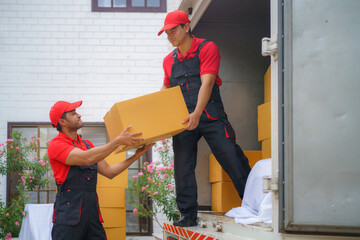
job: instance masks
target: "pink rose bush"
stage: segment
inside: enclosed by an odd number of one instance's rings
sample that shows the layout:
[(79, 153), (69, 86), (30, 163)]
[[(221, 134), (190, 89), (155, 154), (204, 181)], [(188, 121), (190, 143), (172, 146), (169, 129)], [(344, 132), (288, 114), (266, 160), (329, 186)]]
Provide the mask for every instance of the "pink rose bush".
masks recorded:
[(128, 189), (130, 197), (130, 203), (134, 208), (133, 213), (145, 217), (151, 217), (162, 227), (157, 218), (157, 213), (163, 213), (169, 221), (177, 220), (179, 216), (176, 205), (174, 185), (174, 164), (172, 146), (172, 142), (167, 138), (156, 143), (155, 147), (161, 161), (155, 161), (150, 163), (146, 162), (142, 165), (142, 171), (140, 172), (129, 180), (129, 185)]
[(48, 157), (44, 156), (41, 160), (28, 156), (35, 153), (39, 144), (39, 139), (33, 136), (28, 142), (26, 138), (21, 137), (21, 132), (13, 131), (11, 138), (6, 140), (5, 143), (0, 143), (0, 174), (7, 176), (11, 179), (17, 179), (19, 180), (12, 183), (16, 185), (19, 195), (11, 200), (8, 204), (0, 201), (0, 239), (11, 239), (14, 237), (18, 237), (21, 227), (22, 220), (26, 213), (24, 210), (25, 205), (30, 198), (26, 193), (26, 191), (33, 191), (40, 187), (44, 187), (48, 185), (48, 181), (44, 177), (49, 167)]

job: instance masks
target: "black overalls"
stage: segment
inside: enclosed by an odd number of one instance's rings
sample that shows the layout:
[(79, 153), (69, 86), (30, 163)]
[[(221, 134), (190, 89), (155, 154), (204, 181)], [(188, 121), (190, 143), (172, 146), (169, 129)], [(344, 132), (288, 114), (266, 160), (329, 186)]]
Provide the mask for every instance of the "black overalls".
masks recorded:
[[(52, 240), (106, 240), (106, 235), (101, 222), (102, 220), (98, 204), (98, 200), (96, 191), (97, 177), (97, 164), (89, 166), (71, 166), (64, 182), (62, 185), (57, 185), (57, 193), (54, 208), (52, 236)], [(89, 150), (91, 148), (85, 140), (82, 141)]]
[[(176, 185), (177, 205), (182, 216), (190, 217), (192, 220), (196, 220), (198, 207), (197, 200), (197, 187), (195, 175), (195, 171), (197, 156), (197, 144), (201, 137), (204, 137), (210, 147), (212, 152), (218, 161), (231, 178), (240, 197), (243, 197), (245, 185), (248, 175), (251, 170), (247, 159), (242, 150), (236, 143), (235, 138), (235, 133), (227, 118), (223, 105), (218, 85), (215, 83), (209, 100), (201, 116), (198, 127), (190, 131), (185, 131), (173, 137), (173, 146), (175, 158), (175, 177)], [(170, 83), (171, 87), (180, 85), (189, 113), (192, 113), (196, 107), (199, 90), (201, 86), (199, 53), (206, 40), (199, 45), (194, 58), (179, 62), (176, 48), (173, 52), (174, 63), (171, 70)]]

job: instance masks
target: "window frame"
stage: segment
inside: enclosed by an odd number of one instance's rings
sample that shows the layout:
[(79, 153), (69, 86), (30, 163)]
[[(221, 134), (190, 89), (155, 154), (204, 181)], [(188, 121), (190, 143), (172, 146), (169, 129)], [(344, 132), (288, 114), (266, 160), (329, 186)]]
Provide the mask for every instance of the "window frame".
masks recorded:
[[(11, 138), (11, 133), (13, 128), (38, 128), (38, 135), (41, 128), (53, 128), (50, 122), (7, 122), (7, 138)], [(150, 216), (148, 219), (148, 232), (141, 232), (142, 226), (142, 221), (140, 220), (141, 216), (139, 216), (139, 226), (140, 232), (126, 232), (127, 236), (128, 235), (151, 236), (153, 232), (153, 220)], [(6, 202), (8, 203), (12, 200), (10, 199), (12, 192), (11, 187), (11, 180), (9, 174), (6, 177), (6, 187), (7, 185), (6, 194)], [(52, 190), (53, 189), (37, 189), (34, 191), (32, 191), (37, 193), (37, 204), (39, 204), (40, 196), (40, 192), (48, 192), (52, 191), (56, 192), (56, 189)], [(90, 127), (105, 126), (104, 122), (86, 122), (83, 126)], [(148, 151), (145, 156), (147, 162), (152, 162), (152, 152)], [(108, 134), (106, 134), (106, 142), (110, 141)], [(140, 161), (136, 161), (138, 162), (138, 169), (140, 170), (141, 166)], [(49, 202), (49, 194), (47, 194), (47, 202)], [(130, 210), (124, 210), (127, 212), (133, 212)], [(38, 145), (38, 151), (40, 149), (40, 145)], [(40, 154), (40, 150), (39, 152), (36, 154)], [(50, 169), (51, 171), (51, 166)]]
[[(8, 122), (7, 127), (7, 138), (11, 138), (11, 133), (13, 128), (37, 128), (38, 130), (38, 135), (40, 130), (40, 128), (53, 128), (53, 127), (50, 122)], [(12, 192), (12, 183), (9, 175), (7, 175), (6, 178), (7, 189), (6, 190), (6, 201), (8, 204), (11, 200)], [(40, 192), (50, 192), (52, 191), (56, 192), (56, 189), (52, 190), (53, 189), (37, 189), (34, 191), (32, 191), (37, 193), (37, 204), (41, 204), (39, 203), (40, 197)], [(104, 123), (98, 122), (88, 122), (83, 124), (87, 127), (96, 126), (105, 126)], [(47, 204), (49, 201), (49, 193), (47, 195)], [(41, 150), (40, 145), (38, 145), (38, 150)], [(37, 152), (39, 158), (40, 151)], [(107, 137), (107, 142), (108, 140), (108, 135)]]
[(98, 7), (98, 1), (100, 0), (92, 0), (92, 12), (145, 12), (157, 12), (161, 13), (162, 12), (166, 12), (167, 5), (167, 1), (165, 0), (160, 0), (160, 7), (131, 7), (131, 0), (126, 0), (126, 7), (113, 7), (113, 4), (114, 0), (111, 0), (111, 7)]

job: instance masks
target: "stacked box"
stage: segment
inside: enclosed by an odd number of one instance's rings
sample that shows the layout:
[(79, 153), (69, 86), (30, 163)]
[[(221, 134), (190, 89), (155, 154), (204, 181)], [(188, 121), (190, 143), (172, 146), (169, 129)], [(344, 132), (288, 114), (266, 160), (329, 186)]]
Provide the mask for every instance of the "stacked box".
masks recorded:
[(271, 100), (271, 67), (270, 65), (264, 76), (264, 102), (267, 103), (265, 102), (270, 102)]
[[(112, 179), (110, 179), (99, 174), (98, 175), (97, 187), (100, 188), (111, 188), (116, 187), (114, 188), (120, 187), (125, 189), (128, 185), (128, 171), (127, 169), (123, 171), (123, 172)], [(123, 152), (119, 154), (115, 154), (115, 152), (114, 152), (108, 156), (105, 160), (107, 161), (109, 165), (113, 165), (126, 159), (126, 152)]]
[[(223, 170), (221, 166), (218, 162), (213, 154), (210, 154), (209, 159), (209, 181), (210, 183), (221, 182), (231, 182), (231, 180), (227, 173)], [(260, 151), (243, 151), (247, 158), (248, 158), (249, 164), (251, 168), (255, 165), (256, 162), (262, 159), (262, 152)]]
[(271, 138), (271, 102), (268, 102), (258, 106), (258, 141), (262, 142), (261, 141)]
[[(106, 229), (106, 233), (107, 237), (108, 240), (115, 239), (113, 240), (122, 239), (126, 239), (126, 232), (126, 228), (117, 228), (115, 227), (113, 228), (110, 227)], [(119, 236), (125, 236), (124, 238), (119, 238)]]
[(264, 101), (265, 103), (259, 106), (258, 107), (258, 139), (261, 143), (262, 149), (262, 156), (264, 159), (267, 158), (271, 158), (271, 67), (270, 65), (264, 77)]
[(224, 171), (218, 162), (213, 154), (210, 154), (209, 159), (209, 181), (210, 183), (223, 182), (230, 182), (231, 180), (227, 173)]
[[(125, 197), (125, 189), (128, 184), (127, 174), (127, 170), (126, 170), (111, 180), (99, 174), (98, 175), (97, 191), (100, 209), (104, 222), (103, 224), (108, 240), (126, 240), (126, 220)], [(110, 165), (112, 165), (125, 160), (126, 158), (126, 152), (121, 152), (119, 155), (114, 152), (105, 159)]]
[(265, 140), (264, 140), (260, 143), (262, 143), (262, 155), (263, 159), (271, 158), (271, 140), (270, 138)]
[[(233, 184), (230, 178), (221, 167), (212, 154), (209, 156), (209, 182), (212, 183), (212, 211), (226, 212), (233, 208), (241, 205), (241, 201)], [(251, 169), (259, 159), (271, 158), (271, 65), (264, 76), (264, 101), (266, 102), (258, 107), (258, 139), (261, 143), (262, 149), (261, 151), (243, 151), (248, 158)]]
[(217, 182), (212, 184), (212, 204), (211, 209), (212, 211), (221, 212), (227, 212), (232, 209), (232, 208), (241, 206), (242, 199), (239, 196), (232, 182)]
[[(210, 154), (209, 159), (209, 182), (212, 183), (212, 211), (221, 212), (226, 212), (235, 207), (240, 207), (242, 201), (237, 192), (230, 178), (226, 172), (222, 168), (216, 159), (213, 154)], [(256, 162), (262, 159), (262, 155), (261, 151), (244, 151), (244, 153), (248, 159), (250, 167), (254, 166)]]

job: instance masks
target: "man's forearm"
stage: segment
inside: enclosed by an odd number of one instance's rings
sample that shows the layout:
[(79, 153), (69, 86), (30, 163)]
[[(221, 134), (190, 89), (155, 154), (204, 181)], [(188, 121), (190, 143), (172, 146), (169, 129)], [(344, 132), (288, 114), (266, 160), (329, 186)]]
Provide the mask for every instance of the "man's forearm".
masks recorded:
[(119, 174), (121, 173), (129, 167), (132, 163), (138, 159), (138, 157), (132, 156), (124, 161), (117, 163), (111, 166), (106, 163), (101, 162), (101, 166), (99, 162), (98, 168), (98, 172), (103, 175), (110, 179), (114, 178), (115, 177)]
[(71, 151), (66, 160), (66, 164), (71, 165), (78, 165), (82, 166), (87, 165), (91, 165), (96, 163), (102, 160), (112, 153), (115, 149), (121, 145), (121, 143), (120, 139), (115, 138), (114, 140), (102, 146), (92, 148), (86, 151), (76, 148)]
[(98, 173), (99, 173), (111, 179), (113, 178), (122, 172), (126, 169), (135, 161), (140, 158), (141, 154), (142, 155), (150, 149), (155, 144), (149, 144), (142, 147), (136, 151), (134, 155), (124, 161), (118, 163), (111, 166), (104, 160), (105, 161), (100, 161), (98, 164)]
[(216, 76), (212, 74), (206, 74), (201, 77), (202, 83), (198, 95), (198, 99), (196, 107), (194, 111), (195, 114), (201, 115), (210, 98), (212, 91), (212, 89), (215, 83)]
[(114, 151), (118, 147), (121, 145), (133, 145), (145, 139), (137, 137), (141, 135), (141, 132), (135, 133), (130, 133), (127, 131), (131, 128), (131, 124), (123, 130), (120, 135), (108, 143), (102, 146), (90, 149), (86, 151), (81, 150), (77, 148), (75, 148), (71, 151), (66, 159), (65, 163), (68, 165), (81, 165), (79, 166), (87, 165), (91, 165), (98, 162), (102, 160)]

